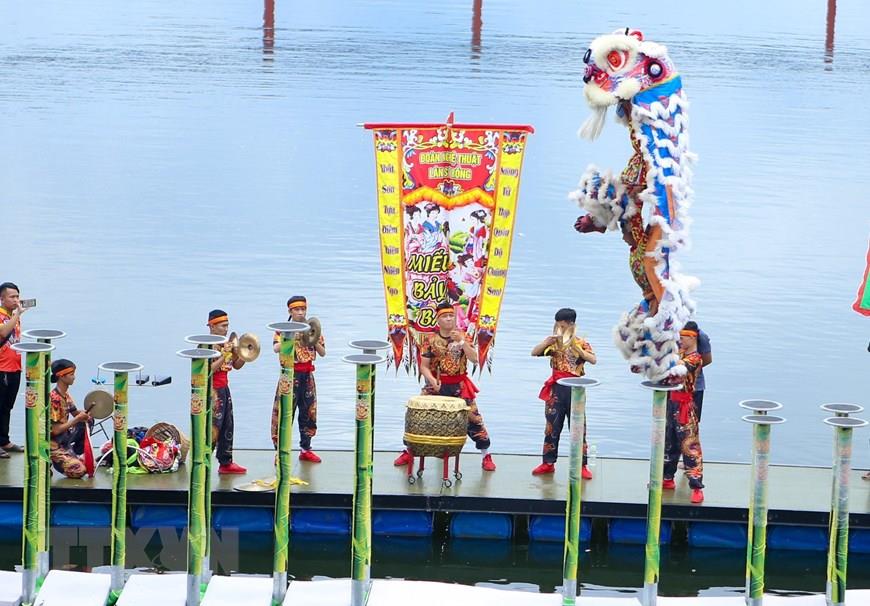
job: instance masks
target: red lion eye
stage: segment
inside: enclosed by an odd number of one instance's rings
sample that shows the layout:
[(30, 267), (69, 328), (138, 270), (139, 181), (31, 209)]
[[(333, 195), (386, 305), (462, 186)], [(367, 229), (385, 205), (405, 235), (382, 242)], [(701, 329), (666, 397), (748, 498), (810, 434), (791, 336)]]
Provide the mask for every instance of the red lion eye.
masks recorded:
[(627, 60), (627, 53), (624, 51), (613, 50), (608, 53), (607, 58), (608, 63), (613, 70), (618, 70), (624, 66)]

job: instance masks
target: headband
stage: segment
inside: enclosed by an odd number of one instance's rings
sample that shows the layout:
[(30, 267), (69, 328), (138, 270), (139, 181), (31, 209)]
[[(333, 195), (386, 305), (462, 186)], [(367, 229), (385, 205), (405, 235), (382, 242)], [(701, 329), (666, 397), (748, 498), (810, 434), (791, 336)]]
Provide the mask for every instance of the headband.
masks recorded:
[(71, 373), (75, 371), (76, 367), (74, 366), (70, 366), (72, 367), (67, 367), (60, 370), (54, 373), (55, 377), (59, 378)]
[(455, 316), (455, 310), (451, 307), (447, 307), (439, 309), (436, 312), (436, 318), (439, 317), (444, 314), (454, 314)]
[(688, 336), (697, 338), (698, 334), (699, 333), (693, 330), (689, 330), (683, 329), (685, 330), (680, 330), (680, 335), (683, 336)]
[(288, 305), (288, 310), (307, 307), (307, 302), (305, 301), (294, 301)]
[(222, 315), (208, 320), (208, 325), (212, 325), (228, 321), (228, 316), (226, 315)]

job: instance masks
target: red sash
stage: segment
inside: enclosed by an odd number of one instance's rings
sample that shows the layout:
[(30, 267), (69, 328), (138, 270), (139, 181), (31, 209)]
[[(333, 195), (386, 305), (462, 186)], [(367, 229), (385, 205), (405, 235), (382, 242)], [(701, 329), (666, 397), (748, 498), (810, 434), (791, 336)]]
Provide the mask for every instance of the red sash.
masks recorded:
[(295, 362), (294, 365), (294, 372), (300, 372), (307, 373), (314, 372), (315, 368), (312, 362)]
[(551, 398), (553, 388), (557, 383), (558, 380), (564, 378), (575, 377), (575, 375), (569, 372), (554, 369), (551, 376), (545, 382), (539, 394), (539, 398), (542, 400), (547, 401)]
[(694, 403), (693, 394), (685, 391), (677, 391), (671, 393), (671, 400), (679, 404), (679, 407), (677, 415), (677, 422), (682, 425), (689, 423), (689, 415)]
[(439, 378), (442, 384), (449, 385), (460, 385), (460, 397), (467, 400), (471, 400), (475, 399), (476, 395), (479, 391), (475, 384), (471, 381), (467, 374), (463, 373), (458, 375), (440, 375)]

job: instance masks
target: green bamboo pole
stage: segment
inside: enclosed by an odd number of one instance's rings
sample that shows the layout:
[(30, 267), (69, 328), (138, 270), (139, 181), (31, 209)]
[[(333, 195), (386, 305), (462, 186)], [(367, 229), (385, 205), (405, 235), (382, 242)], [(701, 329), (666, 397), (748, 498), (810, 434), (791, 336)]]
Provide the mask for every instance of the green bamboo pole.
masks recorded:
[(568, 494), (566, 500), (566, 520), (563, 559), (563, 606), (575, 606), (577, 597), (580, 539), (582, 495), (582, 483), (583, 435), (586, 422), (586, 388), (600, 384), (597, 380), (577, 377), (559, 379), (558, 384), (571, 388), (571, 404), (569, 420), (571, 429)]
[(370, 588), (371, 547), (372, 463), (372, 443), (373, 439), (371, 402), (372, 404), (374, 366), (370, 364), (359, 364), (356, 369), (357, 383), (355, 459), (355, 483), (353, 499), (351, 576), (352, 580), (352, 606), (363, 606), (367, 601)]
[[(205, 550), (203, 558), (202, 584), (201, 588), (203, 592), (211, 576), (210, 559), (211, 549), (212, 507), (212, 491), (211, 487), (212, 479), (212, 452), (214, 447), (212, 433), (214, 402), (216, 394), (213, 384), (213, 374), (210, 370), (210, 364), (208, 364), (208, 370), (205, 419), (206, 424), (204, 452), (205, 461), (204, 494), (204, 514), (203, 527), (205, 546)], [(219, 356), (221, 352), (215, 351)]]
[(281, 373), (279, 380), (278, 417), (278, 444), (275, 498), (273, 570), (273, 589), (272, 600), (273, 606), (282, 605), (286, 594), (289, 557), (290, 513), (290, 482), (292, 470), (292, 435), (294, 412), (293, 392), (296, 332), (310, 329), (307, 324), (295, 322), (283, 322), (268, 325), (268, 329), (280, 332), (279, 358)]
[(660, 538), (662, 487), (664, 458), (666, 418), (668, 392), (683, 388), (678, 385), (672, 386), (645, 381), (641, 385), (654, 391), (653, 398), (650, 467), (648, 489), (647, 534), (645, 549), (644, 584), (641, 596), (644, 606), (654, 606), (657, 602), (657, 594), (660, 566)]
[(365, 353), (345, 356), (342, 361), (356, 365), (356, 394), (355, 417), (356, 430), (351, 554), (351, 606), (365, 606), (369, 598), (371, 589), (372, 532), (371, 525), (373, 470), (373, 412), (376, 365), (386, 359), (374, 353)]
[(207, 435), (210, 431), (208, 424), (207, 406), (209, 374), (209, 360), (218, 357), (218, 352), (203, 348), (178, 351), (179, 356), (189, 358), (191, 362), (190, 428), (191, 436), (190, 465), (188, 500), (187, 594), (187, 606), (195, 606), (200, 603), (205, 561), (207, 550), (206, 500), (207, 454)]
[(25, 353), (25, 465), (23, 495), (22, 562), (22, 603), (26, 605), (33, 604), (36, 598), (36, 588), (39, 571), (39, 539), (41, 488), (41, 473), (39, 452), (41, 441), (45, 438), (40, 425), (41, 411), (45, 406), (45, 392), (43, 382), (45, 378), (45, 353), (54, 349), (53, 345), (40, 343), (16, 343), (11, 346), (17, 352)]
[(826, 419), (824, 422), (835, 427), (835, 455), (833, 469), (833, 479), (832, 500), (829, 530), (829, 545), (827, 565), (826, 599), (829, 606), (845, 606), (846, 592), (849, 523), (849, 476), (851, 472), (852, 432), (853, 428), (865, 426), (867, 422), (861, 419), (839, 416)]
[[(52, 468), (50, 457), (51, 425), (50, 419), (51, 367), (51, 351), (45, 351), (44, 390), (45, 394), (44, 405), (40, 410), (40, 425), (43, 438), (39, 448), (41, 472), (40, 477), (39, 533), (38, 538), (38, 564), (39, 570), (37, 584), (40, 584), (49, 571), (50, 519), (51, 488)], [(34, 329), (23, 332), (23, 336), (35, 339), (38, 343), (51, 344), (52, 340), (62, 338), (66, 336), (65, 332), (55, 329)]]

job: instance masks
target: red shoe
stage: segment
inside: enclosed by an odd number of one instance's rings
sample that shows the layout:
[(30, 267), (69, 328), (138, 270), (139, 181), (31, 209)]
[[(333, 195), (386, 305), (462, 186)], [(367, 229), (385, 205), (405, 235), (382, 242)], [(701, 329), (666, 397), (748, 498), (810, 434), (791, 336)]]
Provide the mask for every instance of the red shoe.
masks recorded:
[(675, 488), (675, 480), (673, 479), (663, 479), (662, 484), (662, 488), (668, 490), (674, 490)]
[(321, 459), (314, 451), (308, 450), (304, 450), (300, 452), (299, 459), (301, 461), (305, 461), (313, 463), (320, 463)]
[(231, 463), (220, 465), (217, 472), (220, 474), (245, 474), (247, 471), (247, 469), (239, 465), (234, 462), (229, 462)]
[(399, 467), (406, 466), (413, 461), (413, 457), (410, 452), (406, 448), (394, 461), (394, 466)]
[(581, 473), (582, 479), (589, 480), (593, 479), (593, 475), (592, 473), (588, 468), (587, 466), (583, 465), (581, 471)]
[(532, 475), (538, 475), (551, 474), (555, 472), (555, 465), (551, 463), (544, 462), (532, 470)]
[(697, 488), (692, 490), (691, 503), (695, 504), (702, 503), (704, 499), (703, 490)]
[(482, 469), (485, 471), (496, 471), (496, 466), (493, 461), (491, 454), (488, 454), (483, 457), (482, 464)]

